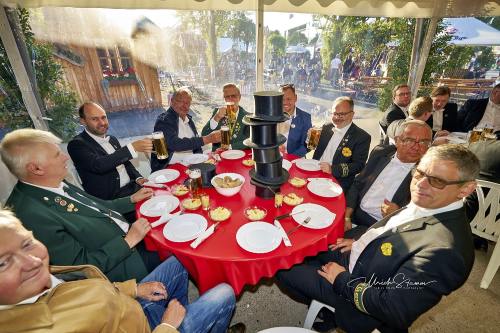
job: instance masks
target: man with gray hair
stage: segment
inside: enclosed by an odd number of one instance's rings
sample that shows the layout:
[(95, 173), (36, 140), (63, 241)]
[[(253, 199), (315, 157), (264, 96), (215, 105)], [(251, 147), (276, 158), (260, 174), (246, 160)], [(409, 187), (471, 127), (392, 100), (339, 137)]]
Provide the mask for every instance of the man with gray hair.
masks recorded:
[(443, 296), (449, 294), (464, 284), (470, 273), (474, 259), (471, 230), (465, 215), (463, 199), (475, 190), (477, 177), (479, 173), (479, 161), (473, 153), (459, 145), (447, 144), (430, 148), (416, 167), (410, 185), (411, 201), (406, 207), (387, 216), (375, 224), (357, 240), (349, 239), (338, 239), (331, 249), (304, 263), (278, 274), (279, 282), (292, 294), (306, 303), (313, 299), (335, 307), (334, 320), (327, 323), (349, 332), (370, 332), (376, 329), (383, 332), (405, 332), (419, 316), (437, 304)]

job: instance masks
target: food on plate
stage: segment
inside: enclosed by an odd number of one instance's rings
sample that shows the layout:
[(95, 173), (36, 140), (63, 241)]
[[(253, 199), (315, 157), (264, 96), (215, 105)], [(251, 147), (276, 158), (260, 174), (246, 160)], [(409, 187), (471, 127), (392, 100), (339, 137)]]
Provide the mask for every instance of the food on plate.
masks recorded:
[(246, 159), (242, 161), (242, 164), (246, 166), (253, 166), (255, 165), (255, 161), (251, 159)]
[(266, 215), (267, 213), (265, 209), (263, 209), (256, 207), (249, 207), (244, 212), (246, 217), (250, 220), (256, 221), (259, 220), (263, 219)]
[(297, 187), (301, 187), (305, 186), (307, 182), (306, 181), (305, 179), (298, 177), (294, 177), (290, 179), (289, 178), (289, 183), (293, 186)]
[(207, 160), (203, 163), (206, 163), (214, 165), (216, 164), (216, 160), (213, 158), (211, 158)]
[(290, 193), (286, 195), (285, 195), (283, 199), (283, 200), (287, 205), (294, 206), (302, 203), (303, 202), (303, 198), (299, 196), (298, 196), (294, 193)]
[(238, 178), (233, 178), (229, 176), (224, 176), (223, 178), (221, 177), (216, 177), (214, 181), (217, 186), (217, 187), (224, 188), (233, 188), (238, 186), (242, 184), (242, 180)]
[(229, 218), (231, 214), (231, 212), (228, 208), (222, 207), (218, 207), (209, 211), (211, 212), (209, 212), (211, 219), (213, 219), (215, 221), (223, 221)]
[(176, 185), (178, 186), (174, 186), (172, 190), (172, 194), (176, 196), (182, 196), (190, 192), (187, 186), (183, 185)]
[(197, 198), (187, 198), (182, 201), (182, 206), (186, 209), (193, 210), (198, 209), (201, 205), (201, 200)]

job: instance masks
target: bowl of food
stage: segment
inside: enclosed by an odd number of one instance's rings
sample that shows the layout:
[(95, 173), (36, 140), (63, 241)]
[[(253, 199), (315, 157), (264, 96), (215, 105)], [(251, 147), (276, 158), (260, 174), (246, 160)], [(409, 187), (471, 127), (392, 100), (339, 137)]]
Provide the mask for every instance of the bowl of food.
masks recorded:
[(294, 178), (290, 178), (289, 181), (290, 184), (295, 187), (300, 188), (306, 185), (307, 183), (308, 182), (304, 179), (299, 177), (292, 177)]
[(242, 164), (246, 166), (251, 167), (255, 165), (255, 161), (252, 159), (244, 159), (242, 162)]
[(241, 189), (246, 179), (242, 175), (235, 173), (222, 173), (212, 178), (211, 183), (213, 185), (217, 192), (224, 196), (230, 197), (238, 193)]
[(223, 207), (220, 206), (210, 210), (209, 213), (209, 217), (213, 220), (218, 222), (227, 220), (231, 215), (231, 213), (232, 213), (230, 209)]
[(267, 210), (263, 208), (255, 206), (252, 206), (245, 209), (244, 214), (246, 218), (252, 221), (258, 221), (264, 219), (267, 214)]
[(283, 198), (284, 203), (290, 206), (295, 206), (302, 203), (303, 201), (303, 197), (298, 196), (294, 193), (290, 193), (286, 195)]
[(189, 190), (187, 186), (185, 185), (180, 184), (172, 187), (172, 194), (176, 196), (181, 196), (185, 195), (189, 193)]
[(187, 198), (182, 201), (182, 207), (188, 210), (194, 210), (198, 209), (201, 205), (201, 200), (198, 198)]

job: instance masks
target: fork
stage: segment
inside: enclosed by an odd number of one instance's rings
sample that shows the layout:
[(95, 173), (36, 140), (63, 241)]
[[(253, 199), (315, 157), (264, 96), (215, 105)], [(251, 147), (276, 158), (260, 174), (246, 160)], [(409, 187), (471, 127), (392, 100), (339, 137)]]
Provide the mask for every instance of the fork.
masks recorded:
[(287, 232), (287, 235), (289, 235), (293, 233), (297, 230), (302, 226), (306, 225), (310, 222), (311, 218), (312, 217), (307, 217), (302, 223), (292, 229)]

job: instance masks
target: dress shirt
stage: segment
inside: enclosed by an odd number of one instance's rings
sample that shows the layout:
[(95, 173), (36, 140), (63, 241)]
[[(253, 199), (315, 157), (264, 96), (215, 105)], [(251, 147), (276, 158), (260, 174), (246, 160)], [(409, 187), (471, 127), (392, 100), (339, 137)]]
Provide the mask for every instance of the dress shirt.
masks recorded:
[(352, 124), (352, 121), (351, 123), (344, 127), (340, 129), (335, 126), (332, 129), (333, 134), (331, 138), (320, 159), (320, 162), (323, 162), (332, 163), (333, 158), (338, 147), (341, 141)]
[(402, 107), (398, 105), (398, 107), (402, 110), (405, 115), (406, 119), (409, 115), (408, 110), (409, 109), (408, 105), (407, 107)]
[(341, 60), (338, 58), (334, 58), (333, 60), (332, 58), (330, 65), (331, 69), (339, 69), (339, 68), (341, 64)]
[[(214, 118), (217, 115), (215, 114), (210, 120), (209, 125), (210, 123), (210, 128), (211, 130), (215, 130), (217, 127), (219, 123), (220, 122), (215, 121)], [(238, 119), (239, 112), (240, 108), (238, 106), (238, 109), (235, 115), (235, 119)]]
[(495, 104), (489, 99), (488, 103), (483, 116), (481, 120), (476, 127), (480, 128), (489, 127), (493, 127), (495, 132), (500, 130), (500, 104)]
[[(284, 122), (278, 123), (278, 133), (284, 135), (287, 140), (288, 140), (288, 136), (290, 131), (290, 129), (295, 127), (292, 123), (293, 119), (297, 116), (297, 109), (295, 108), (293, 113), (288, 120)], [(286, 148), (286, 144), (285, 142), (285, 146)]]
[(386, 166), (378, 176), (364, 196), (360, 204), (361, 209), (372, 217), (377, 221), (382, 219), (381, 207), (385, 199), (391, 200), (404, 179), (416, 163), (404, 163), (399, 160), (396, 153), (390, 162)]
[[(178, 131), (178, 137), (182, 139), (183, 138), (193, 138), (195, 135), (193, 131), (189, 125), (189, 118), (186, 116), (184, 120), (180, 117), (179, 116)], [(174, 153), (170, 161), (170, 164), (178, 163), (182, 161), (185, 157), (194, 153), (190, 150), (185, 150), (187, 151), (182, 151), (174, 152)]]
[(433, 209), (422, 208), (416, 205), (412, 202), (409, 203), (405, 209), (390, 218), (384, 226), (377, 228), (371, 228), (362, 235), (358, 240), (353, 242), (350, 255), (349, 264), (349, 272), (352, 273), (354, 267), (359, 257), (366, 247), (370, 243), (387, 231), (392, 229), (396, 230), (397, 227), (405, 223), (424, 217), (432, 216), (441, 213), (461, 208), (463, 205), (463, 200), (458, 200), (444, 207)]
[(439, 131), (442, 129), (444, 113), (444, 108), (439, 110), (434, 110), (432, 115), (433, 119), (433, 126), (432, 130), (435, 131)]
[[(92, 138), (109, 154), (113, 154), (116, 150), (109, 142), (110, 137), (108, 136), (101, 137), (95, 135), (91, 133), (86, 129), (85, 130), (88, 135)], [(131, 180), (123, 163), (115, 167), (119, 174), (120, 182), (120, 188), (128, 184)], [(127, 146), (133, 159), (139, 157), (136, 151), (130, 142)]]
[(13, 307), (19, 305), (30, 304), (34, 304), (39, 298), (48, 293), (58, 285), (64, 282), (64, 281), (55, 277), (54, 275), (50, 274), (50, 276), (51, 286), (47, 289), (44, 290), (40, 293), (36, 295), (22, 301), (14, 305), (0, 305), (0, 310), (5, 310)]

